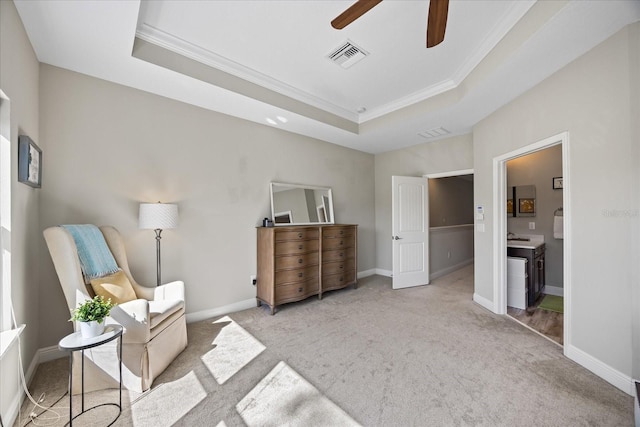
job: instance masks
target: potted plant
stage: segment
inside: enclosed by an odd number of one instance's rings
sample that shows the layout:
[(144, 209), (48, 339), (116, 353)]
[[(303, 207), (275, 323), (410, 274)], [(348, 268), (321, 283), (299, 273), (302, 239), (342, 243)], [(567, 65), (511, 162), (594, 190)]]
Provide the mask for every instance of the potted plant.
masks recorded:
[(80, 326), (80, 330), (83, 338), (91, 338), (100, 335), (104, 332), (104, 328), (105, 324), (104, 320), (109, 314), (115, 304), (111, 303), (111, 299), (105, 300), (102, 296), (98, 295), (91, 299), (87, 300), (72, 311), (72, 316), (70, 321), (78, 321)]

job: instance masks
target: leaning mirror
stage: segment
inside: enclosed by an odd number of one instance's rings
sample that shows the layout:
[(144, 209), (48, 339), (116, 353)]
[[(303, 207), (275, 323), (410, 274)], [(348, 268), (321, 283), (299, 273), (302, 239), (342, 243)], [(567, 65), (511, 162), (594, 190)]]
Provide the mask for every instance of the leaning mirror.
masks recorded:
[(274, 225), (293, 225), (316, 224), (334, 224), (334, 219), (332, 193), (330, 188), (273, 182), (270, 184), (271, 202), (271, 212)]

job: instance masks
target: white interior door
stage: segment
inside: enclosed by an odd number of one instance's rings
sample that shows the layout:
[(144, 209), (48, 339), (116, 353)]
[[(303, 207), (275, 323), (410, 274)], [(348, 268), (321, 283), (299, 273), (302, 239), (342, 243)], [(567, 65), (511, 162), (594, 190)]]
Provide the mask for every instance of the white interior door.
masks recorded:
[(424, 178), (392, 176), (392, 223), (393, 255), (393, 267), (392, 288), (396, 289), (429, 284), (429, 256), (428, 233), (429, 228), (428, 207), (428, 179)]

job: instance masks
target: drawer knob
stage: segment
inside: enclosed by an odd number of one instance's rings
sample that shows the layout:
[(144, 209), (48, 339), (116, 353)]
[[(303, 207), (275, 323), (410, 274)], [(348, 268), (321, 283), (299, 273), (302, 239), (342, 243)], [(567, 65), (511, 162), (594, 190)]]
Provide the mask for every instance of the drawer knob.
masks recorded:
[(301, 264), (303, 263), (303, 259), (301, 257), (299, 260), (298, 258), (298, 263)]
[(342, 246), (343, 245), (343, 241), (341, 240), (339, 244), (340, 245)]
[(304, 246), (303, 245), (299, 245), (298, 248), (300, 250), (302, 250)]
[(340, 277), (339, 281), (341, 282), (345, 279), (343, 277)]
[(344, 234), (344, 230), (340, 230), (340, 235), (343, 235)]
[(303, 273), (301, 272), (299, 272), (298, 275), (299, 278), (302, 278), (303, 277)]
[(341, 257), (344, 257), (344, 253), (340, 253), (339, 256), (339, 257), (343, 258)]
[(340, 264), (339, 269), (343, 269), (344, 267), (345, 266), (341, 265)]
[(303, 288), (301, 287), (297, 289), (299, 290), (298, 291), (299, 293), (303, 292)]
[(303, 233), (299, 232), (298, 235), (299, 238), (302, 238), (303, 237)]

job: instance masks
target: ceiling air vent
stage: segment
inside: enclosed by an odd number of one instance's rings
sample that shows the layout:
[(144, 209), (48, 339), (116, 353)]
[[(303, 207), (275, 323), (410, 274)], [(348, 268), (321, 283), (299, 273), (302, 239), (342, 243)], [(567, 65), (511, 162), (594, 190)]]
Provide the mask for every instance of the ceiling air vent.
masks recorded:
[(346, 69), (352, 66), (356, 63), (365, 58), (369, 53), (355, 45), (351, 42), (347, 41), (339, 47), (326, 56), (335, 63)]
[(450, 134), (450, 131), (442, 127), (438, 127), (440, 128), (437, 128), (418, 133), (419, 136), (429, 139), (439, 137), (445, 135)]

